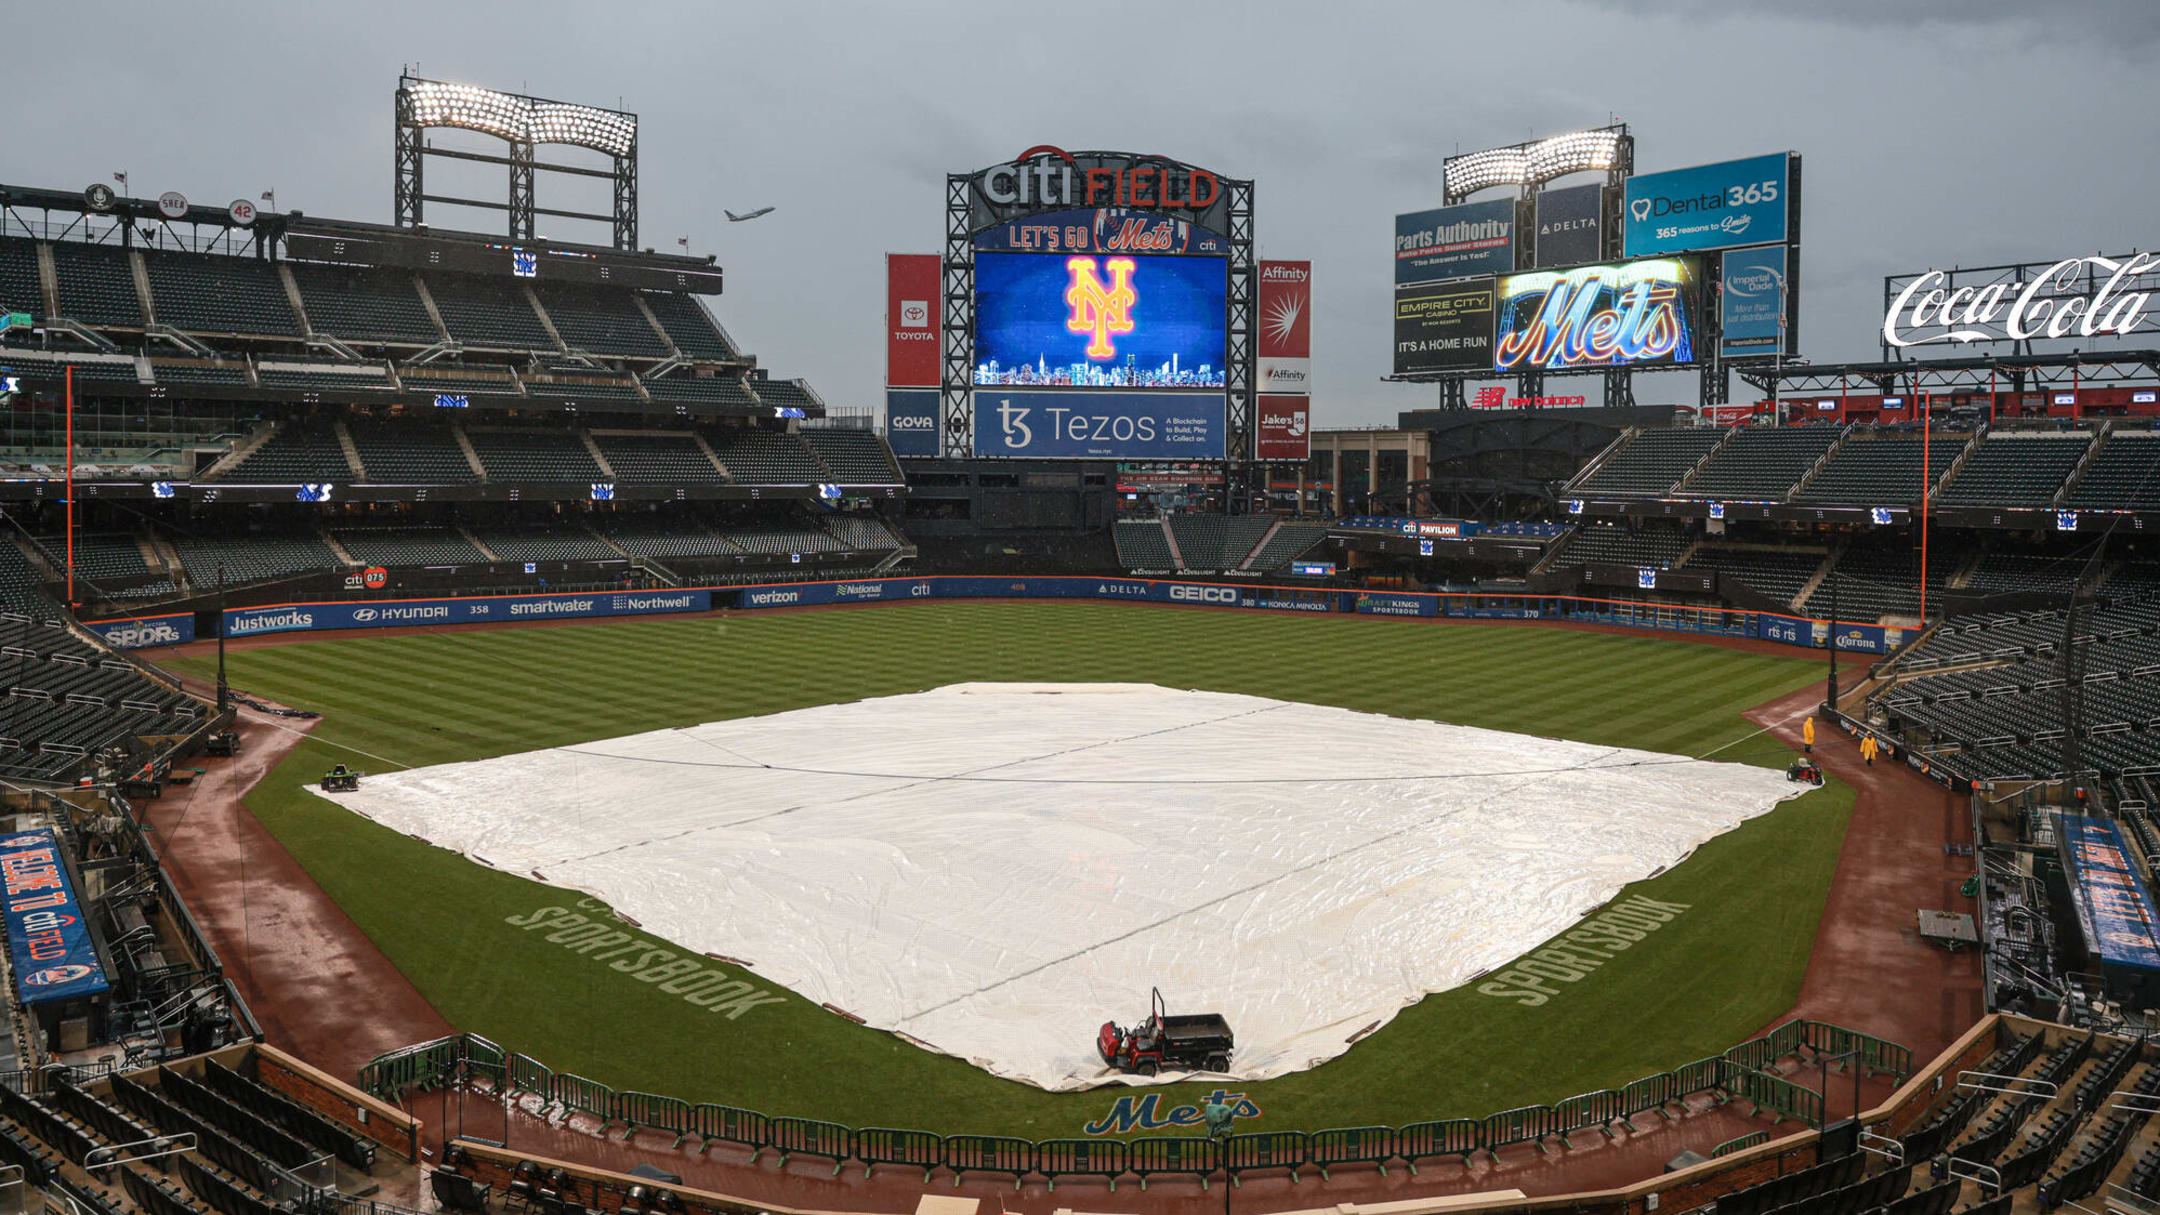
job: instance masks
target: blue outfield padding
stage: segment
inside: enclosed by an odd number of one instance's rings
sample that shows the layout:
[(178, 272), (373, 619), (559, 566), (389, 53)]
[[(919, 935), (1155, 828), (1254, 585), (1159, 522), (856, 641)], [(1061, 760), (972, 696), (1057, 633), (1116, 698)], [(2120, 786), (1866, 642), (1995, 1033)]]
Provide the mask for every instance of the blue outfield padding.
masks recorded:
[(226, 636), (235, 637), (308, 630), (392, 627), (705, 611), (711, 607), (711, 591), (702, 589), (665, 590), (372, 601), (344, 601), (292, 604), (226, 610), (223, 620)]

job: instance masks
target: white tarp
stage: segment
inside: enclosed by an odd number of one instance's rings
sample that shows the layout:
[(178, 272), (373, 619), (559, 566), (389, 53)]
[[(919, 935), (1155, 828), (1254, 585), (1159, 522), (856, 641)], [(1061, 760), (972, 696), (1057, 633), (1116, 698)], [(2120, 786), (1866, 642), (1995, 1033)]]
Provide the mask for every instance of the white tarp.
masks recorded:
[(745, 960), (770, 980), (1008, 1076), (1051, 1089), (1088, 1087), (1109, 1078), (1093, 1048), (1100, 1023), (1139, 1021), (1158, 985), (1173, 1012), (1222, 1012), (1238, 1038), (1231, 1075), (1252, 1080), (1306, 1068), (1344, 1052), (1348, 1038), (1430, 993), (1454, 987), (1531, 949), (1613, 895), (1794, 792), (1780, 772), (1245, 696), (1131, 685), (973, 684), (369, 777), (339, 805), (497, 868), (588, 893), (685, 949)]

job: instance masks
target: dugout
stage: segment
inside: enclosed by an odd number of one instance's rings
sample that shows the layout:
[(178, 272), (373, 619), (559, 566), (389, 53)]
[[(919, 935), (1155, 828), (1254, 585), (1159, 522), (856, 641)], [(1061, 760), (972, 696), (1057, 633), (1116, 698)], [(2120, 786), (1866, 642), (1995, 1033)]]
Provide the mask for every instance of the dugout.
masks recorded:
[(2087, 969), (2100, 975), (2108, 999), (2131, 1008), (2160, 1008), (2160, 939), (2155, 939), (2156, 915), (2147, 882), (2136, 866), (2115, 823), (2096, 817), (2063, 813), (2060, 817), (2057, 845)]

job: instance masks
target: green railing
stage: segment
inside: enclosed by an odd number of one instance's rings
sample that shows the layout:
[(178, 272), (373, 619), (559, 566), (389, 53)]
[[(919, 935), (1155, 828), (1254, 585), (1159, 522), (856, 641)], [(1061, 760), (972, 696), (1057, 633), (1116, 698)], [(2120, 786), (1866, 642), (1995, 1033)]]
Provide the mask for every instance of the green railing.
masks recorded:
[[(833, 1161), (836, 1174), (846, 1161), (922, 1169), (926, 1180), (940, 1167), (954, 1173), (987, 1172), (1021, 1178), (1033, 1172), (1051, 1181), (1070, 1176), (1120, 1177), (1177, 1174), (1201, 1178), (1221, 1170), (1235, 1183), (1248, 1171), (1284, 1169), (1295, 1182), (1302, 1170), (1404, 1161), (1414, 1174), (1419, 1159), (1494, 1153), (1507, 1146), (1566, 1138), (1570, 1133), (1612, 1125), (1708, 1091), (1718, 1100), (1738, 1098), (1775, 1117), (1822, 1125), (1822, 1097), (1770, 1070), (1778, 1060), (1795, 1056), (1853, 1059), (1860, 1067), (1902, 1079), (1911, 1074), (1911, 1053), (1904, 1047), (1827, 1023), (1793, 1020), (1728, 1051), (1624, 1086), (1470, 1119), (1448, 1119), (1403, 1125), (1236, 1133), (1218, 1140), (1197, 1136), (1032, 1141), (1010, 1137), (847, 1126), (638, 1092), (617, 1092), (596, 1081), (551, 1069), (475, 1035), (458, 1035), (384, 1054), (362, 1068), (358, 1081), (367, 1092), (387, 1102), (456, 1084), (540, 1095), (554, 1107), (625, 1127), (625, 1138), (646, 1130), (707, 1143), (722, 1142)], [(1768, 1140), (1768, 1131), (1720, 1144), (1720, 1154)]]

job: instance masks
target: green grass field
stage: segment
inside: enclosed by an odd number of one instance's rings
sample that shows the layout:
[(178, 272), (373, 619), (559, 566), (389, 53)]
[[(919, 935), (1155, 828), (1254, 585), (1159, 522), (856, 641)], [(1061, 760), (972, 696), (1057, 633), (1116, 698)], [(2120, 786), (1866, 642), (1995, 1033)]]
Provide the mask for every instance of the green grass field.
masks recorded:
[[(1280, 698), (1601, 743), (1697, 755), (1783, 766), (1786, 753), (1739, 714), (1818, 678), (1819, 664), (1646, 636), (1360, 618), (1214, 613), (1113, 604), (924, 604), (824, 612), (663, 620), (449, 634), (388, 634), (234, 652), (229, 663), (234, 687), (324, 713), (325, 721), (246, 800), (250, 809), (452, 1023), (547, 1063), (618, 1087), (848, 1123), (1046, 1138), (1072, 1134), (1110, 1109), (1118, 1090), (1049, 1095), (854, 1024), (796, 998), (718, 1017), (505, 921), (580, 897), (484, 867), (351, 815), (302, 788), (340, 759), (369, 770), (467, 760), (678, 725), (981, 680), (1137, 681)], [(1611, 1086), (1725, 1049), (1789, 1008), (1796, 996), (1852, 804), (1850, 789), (1833, 783), (1708, 843), (1684, 864), (1628, 890), (1690, 909), (1537, 1008), (1461, 988), (1424, 999), (1333, 1063), (1245, 1088), (1265, 1116), (1249, 1129), (1311, 1129), (1477, 1115)], [(171, 665), (208, 676), (215, 660), (198, 656)], [(1189, 1101), (1201, 1086), (1174, 1086), (1169, 1105)]]

